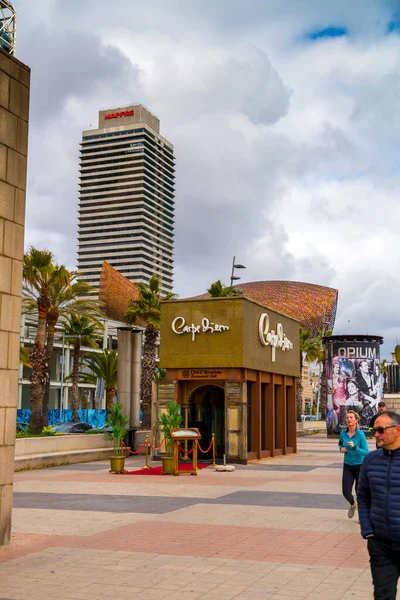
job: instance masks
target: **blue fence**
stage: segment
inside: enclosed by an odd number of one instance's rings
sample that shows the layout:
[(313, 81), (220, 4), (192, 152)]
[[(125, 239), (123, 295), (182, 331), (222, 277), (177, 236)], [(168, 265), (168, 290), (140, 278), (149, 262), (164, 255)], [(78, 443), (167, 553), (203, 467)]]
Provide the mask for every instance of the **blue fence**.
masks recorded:
[[(105, 424), (106, 418), (106, 410), (82, 409), (78, 411), (80, 421), (88, 423), (96, 428), (101, 427)], [(72, 409), (69, 409), (61, 411), (57, 409), (49, 409), (48, 420), (48, 425), (52, 425), (61, 422), (72, 422)], [(28, 423), (30, 419), (31, 411), (30, 409), (17, 409), (17, 422), (23, 422)]]

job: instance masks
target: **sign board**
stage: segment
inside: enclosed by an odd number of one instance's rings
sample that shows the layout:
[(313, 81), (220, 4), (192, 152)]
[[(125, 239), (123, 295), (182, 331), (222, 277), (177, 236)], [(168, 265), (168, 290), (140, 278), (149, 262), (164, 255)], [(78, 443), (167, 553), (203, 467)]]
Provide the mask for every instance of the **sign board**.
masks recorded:
[(219, 369), (183, 369), (178, 371), (178, 378), (188, 380), (207, 380), (222, 379), (222, 380), (226, 378), (226, 374), (225, 370)]

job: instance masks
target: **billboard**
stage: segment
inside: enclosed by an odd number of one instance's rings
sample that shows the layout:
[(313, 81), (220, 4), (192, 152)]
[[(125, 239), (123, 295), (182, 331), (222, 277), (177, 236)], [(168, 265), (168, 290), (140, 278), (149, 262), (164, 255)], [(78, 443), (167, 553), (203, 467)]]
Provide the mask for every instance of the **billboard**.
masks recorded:
[(341, 338), (337, 336), (333, 336), (324, 340), (327, 348), (326, 358), (327, 402), (326, 424), (328, 433), (339, 433), (342, 428), (346, 426), (346, 417), (347, 411), (352, 410), (358, 413), (360, 417), (359, 425), (362, 430), (368, 430), (370, 420), (378, 411), (378, 404), (382, 397), (382, 379), (380, 371), (380, 345), (384, 340), (373, 336), (349, 336)]

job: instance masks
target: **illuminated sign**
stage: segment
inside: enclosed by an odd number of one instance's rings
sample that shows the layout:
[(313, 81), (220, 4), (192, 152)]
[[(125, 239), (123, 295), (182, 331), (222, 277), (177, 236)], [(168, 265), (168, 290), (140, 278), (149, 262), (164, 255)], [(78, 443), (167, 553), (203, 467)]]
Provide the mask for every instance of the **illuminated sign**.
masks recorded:
[(179, 335), (186, 333), (190, 333), (192, 337), (192, 341), (194, 341), (196, 334), (209, 332), (209, 333), (229, 331), (229, 327), (225, 325), (221, 325), (216, 323), (210, 322), (208, 318), (203, 318), (201, 324), (197, 325), (193, 323), (189, 325), (186, 324), (184, 317), (178, 316), (172, 322), (172, 328), (173, 332)]
[(271, 346), (272, 350), (272, 362), (275, 362), (275, 354), (277, 348), (284, 351), (293, 349), (293, 344), (286, 336), (283, 331), (283, 327), (281, 323), (277, 323), (277, 331), (269, 330), (269, 317), (267, 313), (263, 313), (260, 317), (259, 322), (259, 336), (261, 344), (265, 346)]
[(134, 110), (132, 109), (133, 110), (129, 110), (113, 113), (111, 113), (104, 115), (104, 119), (113, 119), (115, 118), (133, 116), (134, 114)]

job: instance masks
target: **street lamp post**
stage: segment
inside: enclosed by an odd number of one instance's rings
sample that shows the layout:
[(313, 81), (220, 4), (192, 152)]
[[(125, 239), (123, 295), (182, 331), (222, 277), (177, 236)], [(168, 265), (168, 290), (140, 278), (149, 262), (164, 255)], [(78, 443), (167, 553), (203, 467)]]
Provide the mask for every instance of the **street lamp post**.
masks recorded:
[(235, 268), (236, 269), (243, 269), (247, 268), (243, 265), (241, 264), (235, 264), (235, 255), (233, 258), (232, 264), (232, 268), (230, 280), (230, 284), (231, 288), (233, 285), (233, 281), (235, 281), (241, 279), (240, 277), (234, 275)]

